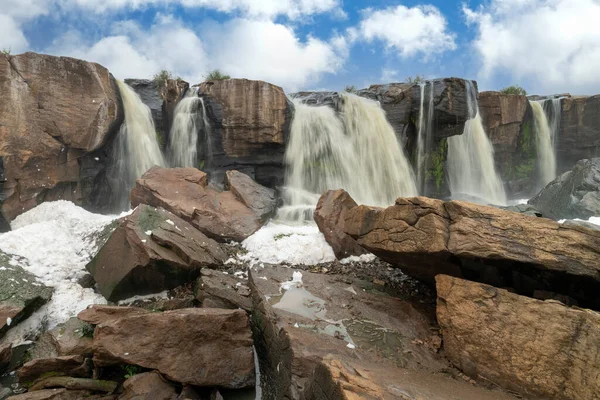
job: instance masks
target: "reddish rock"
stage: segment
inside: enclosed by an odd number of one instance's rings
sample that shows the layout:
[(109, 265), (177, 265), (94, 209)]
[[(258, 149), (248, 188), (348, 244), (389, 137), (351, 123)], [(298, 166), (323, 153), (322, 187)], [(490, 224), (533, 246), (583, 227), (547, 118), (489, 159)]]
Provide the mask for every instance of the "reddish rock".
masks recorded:
[(232, 276), (223, 274), (221, 271), (216, 271), (208, 269), (202, 269), (201, 275), (196, 284), (196, 299), (201, 302), (203, 307), (208, 308), (213, 308), (236, 309), (240, 308), (250, 312), (252, 307), (249, 289), (246, 284), (242, 279)]
[[(260, 228), (264, 222), (261, 217), (257, 216), (257, 212), (245, 204), (231, 191), (219, 191), (206, 185), (206, 174), (193, 168), (179, 168), (169, 169), (154, 167), (137, 180), (136, 185), (131, 193), (131, 201), (133, 208), (139, 204), (146, 204), (157, 207), (162, 207), (189, 222), (206, 235), (216, 240), (223, 241), (233, 240), (242, 241)], [(266, 204), (264, 199), (261, 195), (261, 203), (254, 206), (262, 216), (265, 212)], [(249, 195), (239, 187), (238, 195), (243, 192), (242, 198), (248, 201), (256, 198)], [(258, 190), (259, 186), (255, 184), (253, 190)], [(264, 192), (269, 189), (264, 188), (259, 191)]]
[(437, 317), (443, 333), (443, 344), (445, 352), (451, 361), (467, 374), (475, 378), (482, 376), (498, 385), (526, 394), (555, 399), (597, 399), (600, 395), (600, 382), (598, 375), (600, 332), (600, 314), (589, 310), (568, 307), (556, 301), (540, 301), (482, 284), (438, 274), (436, 278), (438, 298)]
[(255, 383), (253, 344), (248, 318), (243, 310), (200, 309), (184, 309), (157, 313), (147, 313), (128, 316), (103, 323), (97, 326), (94, 335), (94, 360), (97, 366), (124, 364), (132, 364), (159, 371), (170, 380), (197, 386), (215, 386), (229, 388), (253, 387)]
[(150, 312), (141, 308), (133, 307), (110, 306), (106, 305), (91, 305), (79, 313), (77, 318), (93, 325), (97, 325), (125, 317), (149, 313)]
[(123, 384), (123, 388), (124, 392), (118, 397), (118, 400), (177, 400), (178, 396), (174, 386), (162, 377), (158, 372), (154, 371), (135, 375), (126, 380)]
[(260, 220), (264, 220), (270, 217), (274, 212), (277, 205), (277, 201), (275, 191), (257, 183), (246, 174), (233, 170), (226, 172), (226, 179), (225, 183), (227, 188), (235, 195), (237, 199), (253, 211)]
[(69, 390), (62, 388), (57, 388), (55, 389), (51, 389), (39, 390), (9, 397), (7, 400), (79, 400), (83, 399), (90, 400), (107, 400), (115, 398), (97, 395), (99, 396), (92, 395), (92, 392), (85, 390)]
[(94, 277), (102, 294), (109, 300), (114, 301), (137, 295), (156, 293), (193, 281), (199, 276), (201, 268), (221, 265), (226, 259), (226, 255), (217, 243), (207, 237), (184, 220), (160, 208), (155, 208), (140, 204), (132, 214), (121, 219), (109, 239), (86, 267)]
[(12, 344), (8, 343), (4, 343), (6, 344), (0, 344), (0, 374), (4, 372), (4, 371), (10, 364), (12, 357)]
[(600, 231), (581, 226), (562, 225), (548, 219), (529, 216), (500, 209), (461, 201), (444, 201), (419, 197), (397, 199), (396, 204), (385, 209), (360, 206), (350, 209), (346, 218), (345, 231), (363, 247), (388, 262), (400, 268), (408, 275), (430, 282), (438, 274), (445, 274), (459, 277), (463, 276), (500, 287), (512, 287), (520, 294), (532, 294), (534, 290), (544, 290), (573, 297), (582, 305), (593, 308), (600, 308), (600, 298), (596, 295), (600, 289)]
[(320, 198), (314, 214), (314, 220), (327, 241), (332, 248), (337, 258), (342, 259), (351, 256), (357, 256), (367, 253), (352, 237), (345, 233), (344, 228), (347, 211), (358, 205), (344, 189), (326, 191)]
[(88, 204), (95, 178), (101, 170), (103, 160), (88, 159), (87, 154), (102, 147), (119, 127), (122, 117), (120, 110), (120, 97), (114, 79), (107, 69), (97, 64), (66, 57), (57, 57), (32, 53), (26, 53), (21, 55), (0, 57), (0, 92), (4, 93), (0, 106), (0, 155), (4, 168), (3, 174), (6, 181), (2, 184), (0, 198), (5, 198), (0, 208), (8, 220), (14, 219), (17, 215), (34, 207), (42, 201), (64, 199), (80, 204)]

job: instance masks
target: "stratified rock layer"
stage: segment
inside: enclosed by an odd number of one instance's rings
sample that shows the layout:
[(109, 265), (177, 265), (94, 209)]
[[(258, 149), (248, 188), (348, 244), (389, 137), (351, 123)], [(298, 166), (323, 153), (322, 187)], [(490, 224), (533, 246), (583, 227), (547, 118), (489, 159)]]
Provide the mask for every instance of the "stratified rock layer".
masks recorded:
[(135, 295), (155, 293), (192, 281), (199, 276), (201, 268), (221, 265), (226, 259), (226, 255), (218, 243), (207, 237), (187, 222), (163, 209), (140, 204), (132, 214), (121, 219), (118, 226), (98, 253), (86, 267), (93, 276), (102, 294), (111, 301), (122, 299)]
[(63, 199), (72, 201), (78, 204), (89, 204), (97, 176), (104, 168), (105, 160), (90, 153), (101, 148), (117, 130), (122, 120), (120, 109), (120, 96), (112, 75), (103, 67), (97, 64), (65, 57), (57, 57), (32, 53), (26, 53), (15, 56), (0, 55), (0, 92), (4, 94), (0, 106), (0, 157), (3, 167), (4, 182), (0, 182), (0, 199), (3, 199), (2, 211), (8, 220), (44, 201)]
[(211, 124), (211, 134), (210, 141), (212, 165), (207, 166), (218, 182), (226, 170), (236, 169), (247, 174), (261, 184), (270, 187), (274, 187), (283, 184), (283, 156), (292, 115), (292, 107), (282, 88), (265, 82), (242, 79), (223, 80), (204, 82), (199, 87), (199, 95), (205, 99), (206, 108)]
[(600, 378), (598, 370), (600, 363), (600, 330), (600, 314), (589, 310), (568, 307), (556, 301), (541, 301), (521, 296), (486, 285), (438, 274), (436, 278), (438, 298), (437, 317), (443, 333), (444, 349), (450, 360), (467, 374), (475, 377), (482, 376), (497, 384), (509, 389), (554, 399), (571, 399), (592, 400), (600, 397)]
[(484, 282), (500, 287), (514, 287), (519, 293), (530, 295), (536, 290), (545, 290), (570, 296), (589, 308), (600, 308), (600, 300), (596, 294), (600, 287), (600, 231), (580, 226), (563, 226), (554, 221), (461, 201), (443, 201), (419, 197), (415, 198), (399, 198), (394, 206), (385, 209), (363, 206), (355, 207), (348, 212), (345, 226), (346, 232), (357, 240), (358, 244), (386, 261), (401, 268), (407, 274), (419, 279), (432, 282), (435, 275), (442, 273)]

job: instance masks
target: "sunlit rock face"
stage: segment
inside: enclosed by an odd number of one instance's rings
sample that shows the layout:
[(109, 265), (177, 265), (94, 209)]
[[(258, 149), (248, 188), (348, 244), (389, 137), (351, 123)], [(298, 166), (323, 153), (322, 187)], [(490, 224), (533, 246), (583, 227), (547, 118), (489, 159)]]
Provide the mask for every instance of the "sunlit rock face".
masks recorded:
[(107, 69), (97, 64), (65, 57), (58, 57), (29, 53), (0, 57), (0, 89), (2, 96), (0, 103), (0, 156), (3, 166), (3, 177), (0, 181), (0, 196), (4, 216), (9, 220), (44, 201), (64, 199), (80, 204), (90, 204), (95, 182), (106, 164), (105, 155), (94, 153), (102, 148), (117, 130), (123, 117), (120, 105), (120, 97), (114, 79)]

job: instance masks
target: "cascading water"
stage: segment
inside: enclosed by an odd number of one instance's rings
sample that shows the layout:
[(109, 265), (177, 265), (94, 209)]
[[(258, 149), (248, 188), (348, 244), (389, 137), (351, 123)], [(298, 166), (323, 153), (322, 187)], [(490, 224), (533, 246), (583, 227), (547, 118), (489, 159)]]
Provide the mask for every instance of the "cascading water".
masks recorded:
[(291, 129), (291, 133), (285, 156), (287, 166), (286, 179), (285, 206), (279, 210), (279, 218), (286, 220), (312, 219), (312, 213), (321, 194), (328, 189), (344, 188), (358, 203), (379, 206), (392, 205), (396, 198), (402, 196), (416, 196), (417, 192), (412, 170), (396, 137), (393, 129), (387, 120), (383, 111), (377, 102), (346, 93), (340, 95), (340, 106), (339, 115), (332, 109), (325, 106), (313, 107), (302, 104), (300, 100), (295, 100), (295, 114)]
[(173, 123), (171, 129), (169, 137), (170, 163), (172, 167), (198, 167), (198, 153), (197, 149), (198, 137), (198, 124), (203, 122), (203, 114), (199, 116), (199, 106), (203, 100), (198, 96), (196, 88), (190, 88), (183, 99), (178, 103), (174, 111)]
[(117, 81), (123, 104), (125, 117), (117, 136), (113, 157), (114, 163), (110, 169), (108, 176), (120, 209), (129, 209), (129, 193), (138, 178), (155, 165), (165, 167), (166, 165), (156, 137), (156, 132), (149, 108), (141, 100), (135, 91), (125, 83)]
[(536, 132), (536, 142), (539, 174), (537, 188), (540, 189), (544, 187), (556, 177), (556, 159), (552, 141), (552, 133), (549, 121), (544, 110), (542, 102), (534, 101), (530, 101), (534, 117), (534, 124)]
[(472, 81), (466, 81), (466, 92), (469, 116), (473, 116), (465, 124), (463, 134), (448, 138), (448, 157), (447, 162), (449, 183), (453, 198), (459, 198), (472, 201), (498, 205), (506, 205), (506, 196), (502, 181), (495, 169), (494, 154), (493, 147), (485, 132), (479, 112), (476, 91)]
[[(417, 158), (416, 162), (417, 176), (417, 182), (419, 193), (425, 195), (425, 182), (427, 165), (426, 164), (426, 157), (431, 149), (432, 141), (433, 113), (434, 109), (433, 105), (434, 97), (434, 81), (419, 84), (420, 88), (420, 95), (421, 97), (420, 106), (417, 145)], [(425, 90), (428, 83), (429, 83), (429, 91), (427, 111), (427, 118), (425, 118)]]
[(543, 105), (545, 111), (548, 116), (549, 123), (553, 150), (556, 158), (556, 149), (561, 122), (562, 110), (561, 102), (562, 98), (554, 98), (545, 100)]

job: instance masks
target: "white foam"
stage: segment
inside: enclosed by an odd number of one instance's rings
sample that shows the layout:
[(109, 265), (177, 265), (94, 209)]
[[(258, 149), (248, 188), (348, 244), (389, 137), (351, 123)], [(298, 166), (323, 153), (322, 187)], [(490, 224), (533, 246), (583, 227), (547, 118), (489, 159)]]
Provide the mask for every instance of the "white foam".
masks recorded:
[(24, 341), (43, 326), (50, 329), (74, 316), (90, 304), (105, 304), (106, 300), (91, 289), (84, 289), (76, 282), (86, 273), (85, 266), (97, 252), (96, 243), (90, 235), (101, 230), (118, 216), (110, 216), (93, 214), (69, 202), (61, 200), (42, 204), (16, 218), (11, 225), (13, 230), (0, 235), (0, 250), (17, 257), (12, 257), (11, 264), (20, 266), (37, 277), (41, 283), (54, 288), (54, 293), (51, 301), (38, 310), (28, 319), (9, 331), (8, 337), (13, 343)]
[[(571, 221), (579, 221), (591, 223), (600, 226), (600, 217), (592, 217), (587, 220), (578, 219), (574, 219)], [(558, 221), (558, 222), (562, 224), (563, 223), (570, 220), (566, 219), (562, 219)]]
[(377, 257), (373, 254), (368, 253), (370, 254), (363, 254), (359, 256), (350, 256), (346, 258), (340, 260), (341, 265), (342, 264), (347, 264), (355, 262), (361, 262), (366, 263), (373, 262)]
[(264, 262), (274, 264), (286, 263), (294, 265), (304, 264), (311, 265), (334, 261), (335, 257), (333, 250), (315, 224), (305, 225), (287, 225), (275, 222), (270, 222), (254, 234), (242, 242), (243, 247), (250, 252), (245, 256)]

